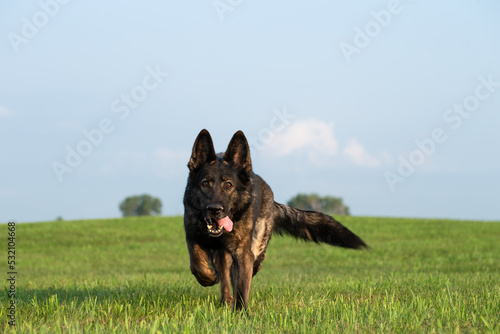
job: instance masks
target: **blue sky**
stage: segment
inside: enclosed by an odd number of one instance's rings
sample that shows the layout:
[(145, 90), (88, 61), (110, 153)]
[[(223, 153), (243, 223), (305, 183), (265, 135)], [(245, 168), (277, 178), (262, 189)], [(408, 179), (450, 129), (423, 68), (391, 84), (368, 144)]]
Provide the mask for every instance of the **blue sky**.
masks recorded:
[(118, 3), (51, 0), (17, 2), (10, 0), (0, 3), (0, 220), (34, 221), (116, 217), (121, 216), (117, 205), (128, 195), (147, 193), (162, 199), (164, 215), (181, 214), (188, 160), (195, 137), (203, 127), (211, 132), (217, 151), (224, 151), (233, 133), (242, 129), (251, 142), (254, 171), (270, 183), (277, 201), (284, 202), (301, 191), (342, 197), (354, 215), (361, 215), (500, 220), (499, 200), (500, 178), (500, 20), (499, 1), (374, 1), (361, 3), (349, 1), (180, 1), (144, 2), (122, 1)]

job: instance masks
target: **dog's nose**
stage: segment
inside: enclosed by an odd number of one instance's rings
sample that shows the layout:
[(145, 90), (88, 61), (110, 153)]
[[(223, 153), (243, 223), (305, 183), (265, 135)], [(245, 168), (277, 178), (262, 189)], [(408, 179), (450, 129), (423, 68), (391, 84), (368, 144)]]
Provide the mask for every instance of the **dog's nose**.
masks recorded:
[(211, 204), (207, 206), (206, 209), (211, 215), (215, 216), (219, 214), (223, 211), (223, 206), (219, 204)]

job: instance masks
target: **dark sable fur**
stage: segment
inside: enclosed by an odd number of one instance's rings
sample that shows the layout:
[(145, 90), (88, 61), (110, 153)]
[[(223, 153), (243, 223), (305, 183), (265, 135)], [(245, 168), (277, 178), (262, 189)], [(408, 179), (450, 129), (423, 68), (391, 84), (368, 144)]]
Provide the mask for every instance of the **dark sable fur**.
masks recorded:
[[(232, 138), (225, 153), (215, 154), (212, 140), (208, 130), (202, 130), (196, 139), (188, 166), (190, 171), (184, 197), (185, 214), (184, 223), (191, 271), (201, 285), (208, 286), (221, 282), (221, 302), (233, 305), (233, 310), (247, 308), (252, 277), (261, 269), (267, 246), (273, 232), (280, 234), (285, 233), (301, 239), (354, 249), (368, 247), (362, 240), (330, 216), (314, 211), (304, 211), (274, 202), (272, 191), (265, 181), (253, 172), (248, 143), (243, 133), (239, 130)], [(227, 216), (235, 223), (231, 232), (218, 228), (217, 221)]]
[(367, 246), (361, 239), (333, 218), (320, 212), (301, 210), (285, 205), (274, 202), (275, 213), (274, 226), (273, 232), (280, 234), (286, 233), (298, 238), (318, 243), (323, 242), (335, 246), (356, 249)]

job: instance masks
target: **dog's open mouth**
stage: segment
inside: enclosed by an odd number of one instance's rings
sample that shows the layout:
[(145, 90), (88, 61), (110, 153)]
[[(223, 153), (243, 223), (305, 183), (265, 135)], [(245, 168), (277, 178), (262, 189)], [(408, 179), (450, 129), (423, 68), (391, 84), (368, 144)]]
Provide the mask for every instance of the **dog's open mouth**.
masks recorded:
[(216, 237), (221, 235), (223, 233), (224, 227), (219, 225), (217, 221), (213, 219), (209, 218), (205, 218), (205, 222), (206, 222), (209, 235)]
[(230, 218), (227, 216), (225, 217), (217, 220), (210, 218), (204, 218), (205, 222), (206, 222), (209, 235), (216, 237), (222, 235), (224, 229), (225, 229), (229, 232), (231, 232), (233, 228), (233, 223)]

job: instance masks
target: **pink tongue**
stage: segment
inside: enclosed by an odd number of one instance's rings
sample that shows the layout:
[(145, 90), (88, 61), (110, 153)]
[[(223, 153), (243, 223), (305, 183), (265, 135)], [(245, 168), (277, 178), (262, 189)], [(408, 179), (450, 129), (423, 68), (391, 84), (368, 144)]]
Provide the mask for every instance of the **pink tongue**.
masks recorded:
[(217, 221), (219, 225), (219, 226), (223, 226), (228, 232), (231, 232), (233, 228), (233, 223), (229, 217), (227, 216)]

